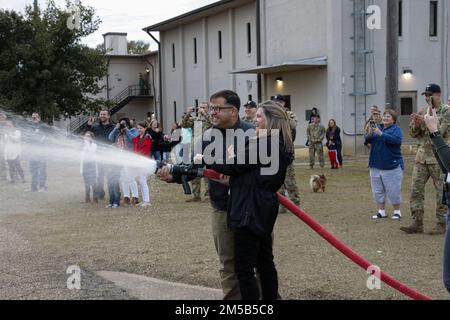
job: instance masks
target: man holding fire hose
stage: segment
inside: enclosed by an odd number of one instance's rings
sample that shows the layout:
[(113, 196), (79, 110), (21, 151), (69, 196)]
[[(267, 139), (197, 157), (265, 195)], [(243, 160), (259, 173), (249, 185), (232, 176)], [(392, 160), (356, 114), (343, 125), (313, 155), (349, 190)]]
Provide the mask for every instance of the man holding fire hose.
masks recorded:
[[(220, 276), (224, 300), (241, 300), (241, 296), (239, 284), (235, 271), (234, 250), (234, 232), (227, 227), (227, 216), (229, 197), (229, 178), (223, 176), (223, 180), (209, 180), (209, 189), (210, 201), (213, 208), (212, 217), (212, 227), (213, 235), (216, 251), (219, 257), (220, 265)], [(222, 91), (213, 95), (210, 100), (211, 104), (211, 119), (213, 128), (219, 129), (223, 136), (225, 142), (226, 129), (240, 130), (247, 131), (256, 128), (252, 125), (241, 121), (239, 117), (239, 112), (241, 104), (239, 96), (234, 91)], [(164, 167), (158, 171), (157, 175), (162, 181), (181, 183), (182, 176), (170, 173), (169, 167)], [(195, 150), (203, 150), (213, 143), (213, 139), (210, 140), (203, 138), (201, 148), (195, 148)], [(222, 155), (224, 163), (226, 161), (227, 151), (227, 147), (224, 142)], [(207, 130), (203, 135), (204, 138), (211, 131)]]
[[(230, 187), (227, 196), (227, 212), (216, 211), (213, 215), (213, 232), (216, 246), (222, 265), (221, 276), (225, 299), (237, 299), (238, 296), (232, 297), (226, 285), (229, 279), (224, 278), (225, 272), (239, 280), (236, 292), (240, 291), (240, 297), (244, 300), (267, 300), (274, 300), (278, 298), (278, 277), (272, 252), (273, 242), (272, 232), (278, 213), (279, 202), (276, 193), (284, 182), (287, 168), (293, 160), (293, 145), (286, 112), (277, 104), (271, 101), (261, 105), (257, 115), (257, 127), (256, 131), (250, 126), (243, 137), (244, 129), (239, 118), (240, 99), (234, 92), (224, 91), (211, 96), (213, 125), (216, 130), (209, 130), (203, 136), (204, 140), (212, 142), (226, 134), (226, 143), (214, 144), (215, 148), (208, 159), (209, 144), (202, 143), (202, 149), (195, 152), (195, 162), (206, 163), (215, 170), (233, 178), (213, 181)], [(181, 181), (173, 167), (164, 167), (157, 174), (163, 180), (170, 182)], [(213, 188), (211, 188), (211, 199), (214, 208)], [(255, 269), (259, 276), (260, 285), (259, 287)], [(230, 137), (230, 128), (235, 134)], [(217, 155), (223, 150), (223, 155)], [(270, 154), (266, 153), (270, 148)], [(244, 146), (238, 145), (243, 142)]]

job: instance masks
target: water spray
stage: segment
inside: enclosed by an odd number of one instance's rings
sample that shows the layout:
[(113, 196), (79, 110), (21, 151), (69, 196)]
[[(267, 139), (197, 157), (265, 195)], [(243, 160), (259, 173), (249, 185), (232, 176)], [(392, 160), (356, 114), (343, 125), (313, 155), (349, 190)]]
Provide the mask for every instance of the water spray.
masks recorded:
[[(42, 161), (55, 162), (65, 164), (79, 164), (81, 160), (81, 154), (84, 144), (84, 138), (81, 136), (69, 134), (62, 129), (42, 123), (39, 124), (39, 131), (37, 128), (37, 124), (21, 116), (0, 111), (8, 117), (7, 121), (13, 122), (15, 129), (21, 131), (21, 136), (22, 160), (38, 159)], [(125, 167), (135, 171), (137, 175), (142, 174), (153, 175), (156, 171), (157, 165), (156, 161), (127, 150), (122, 150), (111, 144), (103, 143), (94, 140), (98, 147), (97, 153), (87, 160), (95, 160), (98, 164), (108, 166), (112, 168), (116, 167), (120, 168)], [(4, 134), (7, 131), (4, 125), (0, 122), (0, 134)]]

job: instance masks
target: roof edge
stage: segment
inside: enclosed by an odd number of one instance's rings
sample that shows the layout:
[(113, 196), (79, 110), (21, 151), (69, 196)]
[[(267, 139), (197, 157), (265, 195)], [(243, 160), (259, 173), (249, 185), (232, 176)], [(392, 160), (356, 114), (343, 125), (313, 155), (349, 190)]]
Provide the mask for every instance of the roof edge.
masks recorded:
[(109, 54), (105, 54), (105, 57), (116, 58), (140, 58), (144, 57), (157, 55), (159, 54), (157, 50), (153, 51), (150, 51), (146, 53), (141, 54), (137, 54), (119, 55)]
[(127, 36), (127, 33), (125, 32), (108, 32), (104, 34), (103, 33), (103, 37), (104, 37), (108, 35), (116, 35)]
[(163, 26), (169, 25), (175, 23), (180, 20), (182, 20), (201, 13), (205, 11), (211, 10), (237, 1), (235, 0), (221, 0), (199, 8), (172, 18), (153, 25), (147, 27), (142, 29), (142, 30), (146, 32), (153, 31), (162, 31)]

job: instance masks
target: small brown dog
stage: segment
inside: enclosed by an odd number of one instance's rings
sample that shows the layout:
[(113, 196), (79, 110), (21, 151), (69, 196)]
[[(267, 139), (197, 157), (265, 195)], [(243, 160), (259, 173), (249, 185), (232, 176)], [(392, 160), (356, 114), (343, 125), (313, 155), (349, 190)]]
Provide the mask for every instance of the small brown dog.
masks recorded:
[(312, 175), (310, 179), (310, 187), (312, 192), (316, 193), (320, 190), (322, 190), (324, 193), (325, 191), (325, 187), (327, 180), (325, 175)]

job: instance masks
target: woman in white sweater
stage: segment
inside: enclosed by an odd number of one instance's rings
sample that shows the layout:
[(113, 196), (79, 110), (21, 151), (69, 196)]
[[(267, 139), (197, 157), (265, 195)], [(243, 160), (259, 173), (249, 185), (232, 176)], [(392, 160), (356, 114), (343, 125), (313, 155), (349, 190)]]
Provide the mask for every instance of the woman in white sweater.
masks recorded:
[(23, 183), (25, 182), (23, 170), (20, 163), (20, 159), (22, 151), (21, 142), (21, 131), (17, 129), (11, 121), (7, 121), (5, 126), (6, 128), (4, 136), (5, 145), (4, 152), (4, 158), (8, 165), (11, 182), (13, 184), (17, 182), (19, 177)]

